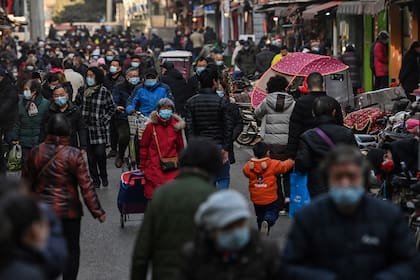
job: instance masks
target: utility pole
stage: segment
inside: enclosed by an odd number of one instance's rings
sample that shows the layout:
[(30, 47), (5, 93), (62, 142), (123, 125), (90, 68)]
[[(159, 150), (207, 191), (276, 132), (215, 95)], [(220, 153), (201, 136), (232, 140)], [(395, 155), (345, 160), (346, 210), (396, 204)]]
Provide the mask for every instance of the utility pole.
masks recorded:
[(105, 0), (107, 1), (106, 4), (106, 22), (108, 22), (108, 23), (113, 21), (113, 0)]
[(29, 4), (30, 26), (30, 37), (31, 41), (35, 41), (39, 38), (41, 39), (45, 39), (45, 23), (44, 4), (44, 0), (28, 0), (27, 3)]

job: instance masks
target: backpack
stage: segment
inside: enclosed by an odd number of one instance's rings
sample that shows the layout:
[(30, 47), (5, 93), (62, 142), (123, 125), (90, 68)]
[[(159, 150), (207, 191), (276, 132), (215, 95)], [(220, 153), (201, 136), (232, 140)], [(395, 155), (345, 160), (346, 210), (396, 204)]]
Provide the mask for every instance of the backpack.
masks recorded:
[(7, 167), (8, 170), (14, 172), (21, 170), (22, 164), (22, 149), (20, 145), (19, 144), (15, 144), (10, 151), (8, 156)]

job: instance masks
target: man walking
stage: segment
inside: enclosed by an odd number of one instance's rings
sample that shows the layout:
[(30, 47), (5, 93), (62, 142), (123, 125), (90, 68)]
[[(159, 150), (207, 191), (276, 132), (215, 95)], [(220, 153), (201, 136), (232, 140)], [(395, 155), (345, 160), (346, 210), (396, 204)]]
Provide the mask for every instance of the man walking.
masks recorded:
[(187, 136), (189, 138), (196, 136), (203, 137), (210, 139), (219, 146), (223, 157), (224, 166), (222, 171), (218, 176), (216, 180), (216, 184), (219, 189), (225, 189), (229, 188), (230, 174), (229, 152), (232, 144), (233, 123), (233, 119), (229, 109), (229, 104), (227, 100), (218, 96), (216, 92), (219, 83), (218, 78), (217, 71), (212, 69), (206, 68), (199, 76), (199, 80), (201, 85), (201, 89), (198, 94), (192, 97), (187, 101), (186, 108)]
[[(314, 128), (316, 124), (316, 121), (312, 114), (312, 107), (316, 97), (327, 96), (324, 87), (324, 82), (323, 77), (319, 72), (314, 72), (309, 75), (307, 80), (309, 93), (310, 94), (300, 97), (297, 101), (291, 115), (289, 126), (289, 136), (287, 149), (289, 153), (289, 158), (294, 159), (298, 149), (300, 135), (310, 129)], [(336, 100), (331, 97), (333, 100), (335, 112), (335, 120), (336, 124), (341, 125), (343, 124), (343, 118), (341, 106)]]

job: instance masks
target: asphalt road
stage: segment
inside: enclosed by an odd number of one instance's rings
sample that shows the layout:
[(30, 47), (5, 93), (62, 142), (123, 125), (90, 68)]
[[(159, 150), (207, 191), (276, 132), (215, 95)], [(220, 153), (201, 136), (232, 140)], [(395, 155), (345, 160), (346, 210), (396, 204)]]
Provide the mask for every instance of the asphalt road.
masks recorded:
[[(116, 202), (119, 185), (119, 180), (121, 173), (121, 169), (116, 169), (112, 160), (108, 160), (108, 164), (110, 185), (107, 189), (101, 188), (98, 192), (101, 203), (107, 214), (107, 220), (103, 225), (93, 219), (89, 212), (85, 209), (85, 215), (82, 220), (81, 239), (81, 255), (79, 277), (80, 280), (113, 280), (117, 279), (122, 280), (129, 279), (131, 257), (135, 239), (143, 218), (142, 214), (130, 215), (130, 219), (123, 230), (120, 227), (120, 217)], [(249, 148), (241, 147), (237, 147), (236, 152), (237, 163), (231, 167), (231, 188), (239, 191), (248, 197), (247, 181), (242, 172), (242, 167), (249, 158), (252, 152)], [(277, 240), (282, 246), (290, 225), (290, 219), (286, 217), (281, 217), (271, 231), (269, 238)]]

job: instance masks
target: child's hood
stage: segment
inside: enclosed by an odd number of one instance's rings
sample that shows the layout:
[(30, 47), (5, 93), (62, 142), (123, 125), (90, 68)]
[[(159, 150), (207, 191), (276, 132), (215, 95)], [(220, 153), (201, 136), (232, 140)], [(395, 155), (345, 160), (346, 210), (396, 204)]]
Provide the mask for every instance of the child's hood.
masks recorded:
[(249, 162), (249, 166), (250, 170), (258, 174), (263, 174), (269, 167), (270, 163), (270, 159), (268, 158), (256, 159), (254, 158)]

